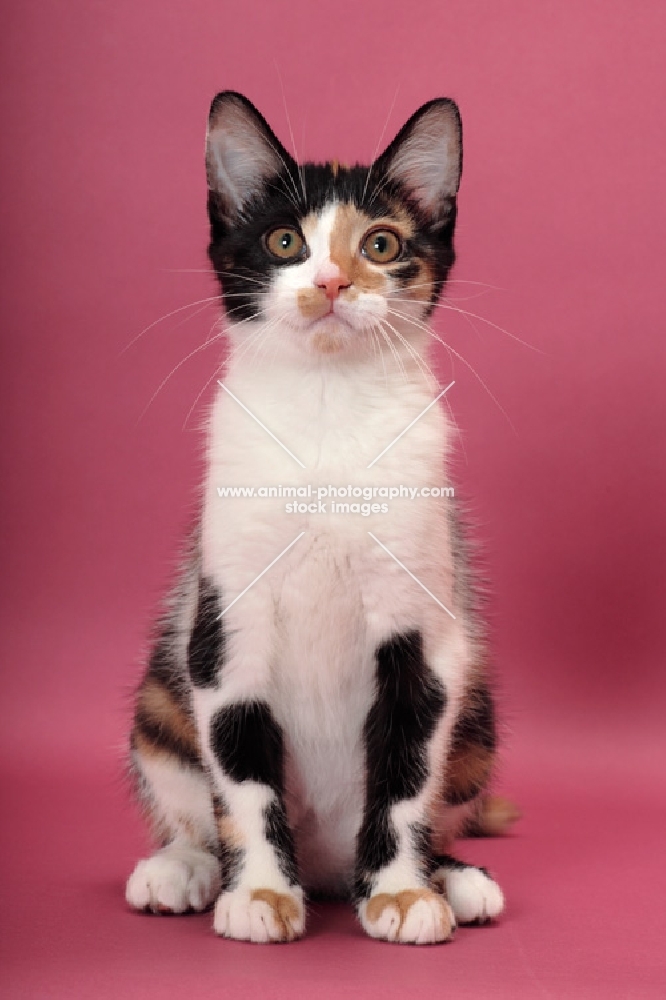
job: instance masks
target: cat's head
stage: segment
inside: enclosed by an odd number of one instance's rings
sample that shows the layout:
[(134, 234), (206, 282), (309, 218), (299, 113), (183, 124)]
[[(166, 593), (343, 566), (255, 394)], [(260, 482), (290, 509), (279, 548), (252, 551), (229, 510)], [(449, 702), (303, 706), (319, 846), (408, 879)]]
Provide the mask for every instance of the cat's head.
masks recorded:
[(457, 105), (447, 98), (423, 104), (370, 167), (304, 163), (300, 167), (282, 145), (254, 106), (243, 95), (227, 91), (216, 96), (210, 110), (206, 155), (211, 233), (209, 256), (220, 281), (232, 338), (241, 340), (260, 325), (262, 339), (268, 338), (279, 354), (354, 356), (389, 344), (402, 355), (405, 344), (423, 339), (423, 322), (434, 307), (454, 260), (453, 237), (462, 160), (462, 129)]

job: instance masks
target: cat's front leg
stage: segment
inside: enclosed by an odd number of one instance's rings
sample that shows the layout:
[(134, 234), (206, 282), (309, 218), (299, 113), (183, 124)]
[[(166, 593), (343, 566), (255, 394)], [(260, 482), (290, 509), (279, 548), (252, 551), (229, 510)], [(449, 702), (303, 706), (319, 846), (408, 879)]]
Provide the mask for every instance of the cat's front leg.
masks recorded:
[(429, 811), (441, 777), (434, 769), (451, 720), (445, 681), (426, 662), (422, 633), (412, 630), (384, 642), (376, 652), (376, 700), (367, 717), (364, 731), (366, 758), (366, 796), (364, 814), (358, 837), (354, 893), (359, 919), (369, 936), (397, 942), (424, 944), (445, 941), (451, 937), (456, 927), (455, 917), (444, 895), (433, 890), (430, 883), (431, 857)]
[[(214, 810), (222, 858), (222, 889), (215, 906), (214, 929), (221, 936), (258, 942), (289, 941), (303, 934), (305, 923), (304, 895), (298, 881), (293, 835), (289, 827), (284, 800), (284, 736), (270, 705), (269, 671), (272, 617), (269, 612), (270, 598), (258, 587), (244, 598), (242, 611), (225, 628), (216, 670), (191, 668), (196, 658), (196, 625), (190, 645), (190, 667), (194, 687), (193, 700), (203, 753), (214, 787)], [(223, 629), (218, 618), (207, 627)]]

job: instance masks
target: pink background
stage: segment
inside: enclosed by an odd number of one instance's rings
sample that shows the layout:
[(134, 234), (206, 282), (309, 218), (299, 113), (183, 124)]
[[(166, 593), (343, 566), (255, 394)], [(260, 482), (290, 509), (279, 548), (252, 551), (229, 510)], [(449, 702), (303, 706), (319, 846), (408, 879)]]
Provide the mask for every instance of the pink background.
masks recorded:
[[(7, 996), (312, 996), (400, 997), (417, 995), (536, 997), (655, 997), (663, 995), (664, 787), (664, 448), (665, 6), (656, 0), (357, 2), (226, 2), (29, 0), (2, 6), (3, 302), (2, 425), (4, 429), (3, 523), (2, 745), (8, 798), (3, 825), (3, 977)], [(214, 939), (209, 916), (160, 920), (129, 914), (122, 899), (123, 879), (147, 842), (121, 778), (121, 750), (148, 629), (190, 519), (197, 488), (205, 391), (184, 432), (183, 421), (221, 356), (212, 346), (184, 363), (140, 416), (162, 380), (209, 332), (217, 310), (183, 310), (120, 352), (144, 326), (182, 305), (215, 294), (207, 273), (203, 136), (208, 102), (224, 86), (246, 92), (290, 146), (282, 85), (300, 157), (369, 161), (388, 115), (385, 142), (420, 103), (441, 94), (459, 101), (465, 126), (465, 162), (451, 303), (501, 327), (440, 309), (436, 328), (479, 374), (507, 416), (466, 366), (456, 360), (451, 401), (464, 438), (455, 481), (469, 501), (493, 587), (492, 612), (505, 749), (498, 786), (520, 802), (526, 816), (510, 839), (462, 845), (463, 856), (490, 865), (507, 891), (508, 911), (498, 927), (462, 930), (450, 948), (401, 949), (364, 940), (346, 908), (316, 906), (307, 940), (288, 948), (260, 948)], [(452, 372), (445, 353), (439, 359), (442, 379)]]

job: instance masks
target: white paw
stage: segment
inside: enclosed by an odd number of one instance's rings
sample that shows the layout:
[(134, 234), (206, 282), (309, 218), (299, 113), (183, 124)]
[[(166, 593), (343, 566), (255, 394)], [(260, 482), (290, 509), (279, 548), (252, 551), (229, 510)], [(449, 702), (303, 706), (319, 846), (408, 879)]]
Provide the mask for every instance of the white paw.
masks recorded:
[(292, 886), (288, 890), (280, 891), (263, 888), (251, 889), (239, 888), (222, 893), (216, 903), (214, 917), (214, 929), (217, 934), (239, 940), (246, 940), (261, 943), (290, 941), (302, 935), (305, 927), (305, 908), (302, 888)]
[(394, 894), (384, 893), (374, 894), (360, 905), (359, 915), (363, 928), (372, 937), (394, 942), (420, 944), (430, 944), (448, 940), (453, 934), (456, 924), (454, 914), (443, 896), (428, 889), (421, 888), (405, 890)]
[(216, 858), (208, 852), (195, 848), (171, 845), (165, 848), (148, 859), (139, 861), (126, 886), (126, 900), (133, 908), (141, 910), (150, 909), (156, 912), (184, 913), (189, 910), (203, 911), (217, 896), (220, 886), (220, 866)]
[(439, 868), (433, 875), (433, 883), (443, 885), (446, 896), (459, 923), (485, 922), (499, 916), (504, 908), (504, 897), (501, 889), (489, 876), (475, 866), (458, 869)]

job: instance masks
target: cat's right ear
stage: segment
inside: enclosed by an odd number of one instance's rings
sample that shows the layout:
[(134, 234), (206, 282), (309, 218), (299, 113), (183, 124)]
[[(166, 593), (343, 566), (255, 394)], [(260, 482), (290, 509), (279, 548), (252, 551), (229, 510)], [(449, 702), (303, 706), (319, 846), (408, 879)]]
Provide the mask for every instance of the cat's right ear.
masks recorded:
[(286, 170), (293, 177), (297, 170), (296, 163), (280, 143), (263, 117), (246, 97), (233, 91), (225, 91), (218, 94), (212, 102), (209, 115), (206, 142), (206, 167), (208, 186), (222, 215), (230, 221), (242, 214), (245, 207), (259, 195), (268, 181)]

